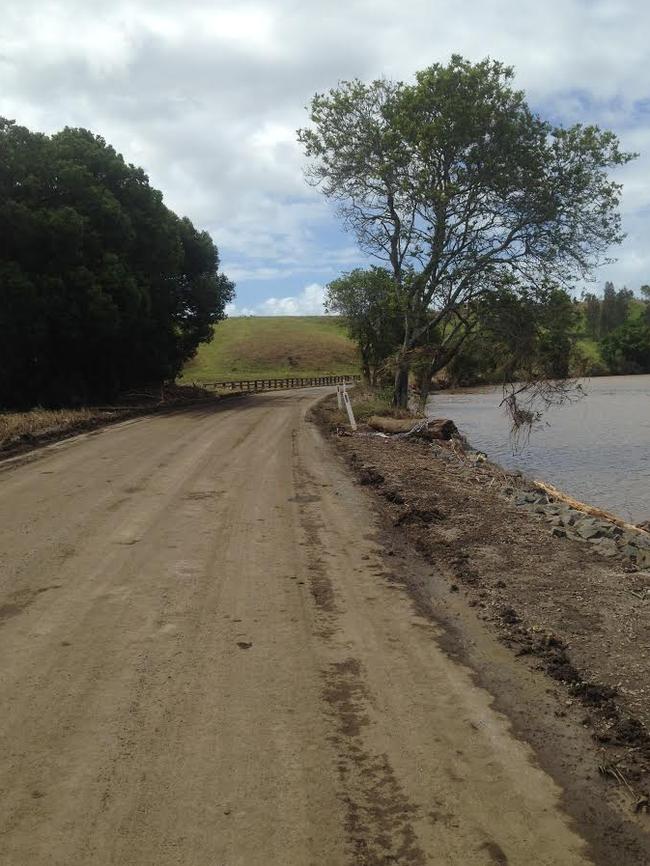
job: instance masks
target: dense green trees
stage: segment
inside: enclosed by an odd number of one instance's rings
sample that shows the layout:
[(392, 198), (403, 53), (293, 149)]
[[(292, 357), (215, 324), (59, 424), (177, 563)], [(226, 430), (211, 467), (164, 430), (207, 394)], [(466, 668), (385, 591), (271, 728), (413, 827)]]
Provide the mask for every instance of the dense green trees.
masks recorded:
[(349, 334), (358, 346), (364, 378), (368, 384), (375, 385), (379, 373), (401, 342), (403, 319), (391, 274), (384, 268), (372, 267), (368, 270), (356, 269), (327, 284), (326, 311), (338, 314), (345, 318)]
[(606, 259), (610, 247), (622, 238), (617, 208), (620, 186), (609, 179), (609, 169), (628, 162), (634, 155), (621, 152), (615, 135), (591, 126), (555, 128), (530, 111), (522, 93), (511, 88), (512, 69), (490, 59), (474, 65), (455, 55), (447, 66), (436, 64), (417, 74), (413, 85), (383, 79), (369, 84), (354, 80), (313, 98), (310, 113), (312, 126), (298, 132), (311, 163), (310, 178), (336, 203), (347, 227), (354, 231), (362, 250), (386, 263), (394, 279), (403, 316), (403, 342), (396, 358), (395, 404), (405, 406), (409, 368), (422, 345), (454, 335), (447, 352), (465, 345), (461, 335), (472, 324), (465, 314), (477, 303), (506, 289), (523, 297), (535, 290), (542, 294), (550, 283), (567, 287)]
[(602, 340), (601, 353), (610, 370), (615, 373), (650, 373), (650, 325), (641, 319), (628, 321), (618, 327)]
[(607, 281), (605, 285), (603, 296), (600, 306), (600, 317), (598, 333), (598, 337), (604, 337), (620, 326), (626, 321), (631, 301), (634, 297), (634, 293), (625, 287), (617, 291), (612, 282)]
[(173, 378), (202, 341), (210, 340), (214, 323), (224, 317), (224, 307), (233, 295), (234, 286), (219, 270), (218, 252), (208, 233), (197, 231), (188, 219), (180, 219), (163, 204), (161, 193), (151, 187), (143, 170), (128, 164), (100, 137), (82, 129), (67, 128), (51, 137), (34, 133), (7, 120), (0, 120), (0, 406), (91, 402), (111, 399), (121, 390)]

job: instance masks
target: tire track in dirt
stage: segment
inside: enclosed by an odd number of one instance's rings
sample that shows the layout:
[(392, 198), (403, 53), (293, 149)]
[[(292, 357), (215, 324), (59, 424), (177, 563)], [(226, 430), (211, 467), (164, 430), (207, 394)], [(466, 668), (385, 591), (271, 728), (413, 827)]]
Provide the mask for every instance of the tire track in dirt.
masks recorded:
[[(369, 696), (365, 683), (362, 664), (355, 658), (343, 657), (330, 663), (321, 672), (323, 683), (322, 696), (334, 729), (329, 738), (336, 752), (336, 762), (340, 783), (340, 798), (346, 809), (346, 831), (352, 863), (362, 866), (386, 866), (391, 863), (423, 866), (428, 861), (417, 840), (410, 818), (418, 810), (407, 798), (397, 782), (387, 755), (373, 753), (364, 742), (364, 730), (370, 723), (367, 711)], [(295, 436), (291, 442), (294, 461), (294, 485), (298, 493), (300, 521), (304, 534), (311, 592), (317, 609), (318, 636), (329, 644), (329, 653), (338, 658), (345, 655), (345, 648), (338, 646), (336, 635), (340, 630), (337, 620), (338, 608), (334, 588), (326, 567), (324, 546), (319, 533), (323, 525), (318, 516), (318, 504), (321, 500), (316, 480), (303, 465)]]

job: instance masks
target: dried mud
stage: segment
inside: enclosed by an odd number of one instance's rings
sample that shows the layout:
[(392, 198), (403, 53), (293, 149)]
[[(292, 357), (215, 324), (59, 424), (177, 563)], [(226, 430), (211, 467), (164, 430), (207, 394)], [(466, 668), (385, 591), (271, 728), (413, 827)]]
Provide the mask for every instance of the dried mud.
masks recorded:
[[(549, 524), (530, 511), (521, 512), (501, 491), (506, 484), (511, 488), (524, 482), (492, 464), (469, 462), (449, 451), (441, 456), (441, 449), (414, 439), (391, 439), (369, 435), (337, 436), (337, 410), (331, 399), (315, 408), (315, 419), (330, 436), (360, 484), (372, 491), (382, 527), (381, 536), (388, 555), (399, 549), (415, 551), (433, 565), (435, 580), (441, 579), (473, 615), (529, 670), (543, 673), (555, 702), (554, 717), (583, 727), (591, 739), (591, 755), (586, 755), (593, 768), (595, 790), (603, 783), (621, 804), (648, 824), (650, 777), (650, 572), (632, 569), (622, 559), (605, 559), (589, 543), (552, 537)], [(419, 613), (437, 619), (429, 588), (406, 572), (397, 578), (410, 590)], [(538, 732), (538, 747), (544, 742), (543, 733)], [(465, 638), (457, 635), (456, 648)], [(518, 733), (527, 734), (525, 723)]]

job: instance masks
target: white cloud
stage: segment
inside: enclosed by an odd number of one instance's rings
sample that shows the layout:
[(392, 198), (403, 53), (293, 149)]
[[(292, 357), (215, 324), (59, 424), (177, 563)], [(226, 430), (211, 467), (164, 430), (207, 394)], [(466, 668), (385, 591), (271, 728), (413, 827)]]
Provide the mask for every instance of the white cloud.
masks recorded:
[(230, 304), (225, 310), (230, 317), (254, 315), (263, 316), (324, 315), (324, 304), (325, 290), (323, 286), (317, 283), (308, 284), (298, 295), (277, 298), (271, 297), (252, 307), (239, 307), (235, 304)]
[(0, 114), (49, 133), (67, 125), (85, 126), (102, 135), (130, 160), (143, 165), (172, 208), (211, 231), (221, 251), (224, 267), (238, 276), (241, 306), (259, 306), (261, 293), (275, 294), (274, 303), (284, 303), (282, 281), (300, 274), (308, 282), (324, 282), (362, 259), (342, 234), (330, 207), (304, 181), (302, 156), (294, 130), (307, 122), (305, 107), (314, 92), (325, 90), (344, 78), (390, 76), (409, 79), (415, 71), (458, 52), (474, 60), (490, 55), (516, 67), (516, 84), (525, 89), (534, 105), (561, 122), (594, 121), (617, 130), (625, 148), (641, 151), (642, 158), (619, 174), (629, 183), (621, 204), (629, 237), (617, 252), (621, 263), (606, 272), (617, 283), (617, 267), (632, 287), (650, 279), (645, 248), (650, 229), (650, 111), (639, 102), (650, 97), (650, 64), (646, 63), (650, 7), (639, 0), (434, 0), (404, 0), (397, 15), (394, 0), (312, 0), (298, 5), (292, 0), (128, 0), (5, 0), (0, 38)]

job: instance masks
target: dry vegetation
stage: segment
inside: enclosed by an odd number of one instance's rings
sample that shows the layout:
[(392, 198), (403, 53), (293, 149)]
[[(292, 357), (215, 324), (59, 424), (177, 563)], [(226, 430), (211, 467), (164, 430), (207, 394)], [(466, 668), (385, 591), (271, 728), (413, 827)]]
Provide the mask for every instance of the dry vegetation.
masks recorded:
[[(379, 416), (390, 417), (398, 419), (416, 417), (415, 412), (395, 408), (392, 404), (392, 389), (388, 388), (384, 390), (356, 384), (350, 394), (356, 420), (360, 423), (366, 423), (371, 416)], [(342, 412), (341, 421), (347, 421), (347, 416)]]
[(118, 405), (99, 407), (86, 407), (74, 409), (46, 409), (38, 407), (24, 412), (0, 411), (0, 454), (5, 455), (26, 451), (33, 447), (121, 420), (153, 412), (164, 411), (207, 401), (216, 401), (224, 398), (201, 388), (187, 385), (166, 385), (163, 393), (159, 388), (123, 394)]
[(59, 433), (91, 424), (95, 424), (112, 420), (118, 414), (118, 410), (106, 410), (90, 408), (74, 409), (45, 409), (38, 408), (25, 412), (0, 412), (0, 449), (4, 449), (18, 442), (23, 442), (49, 435)]

